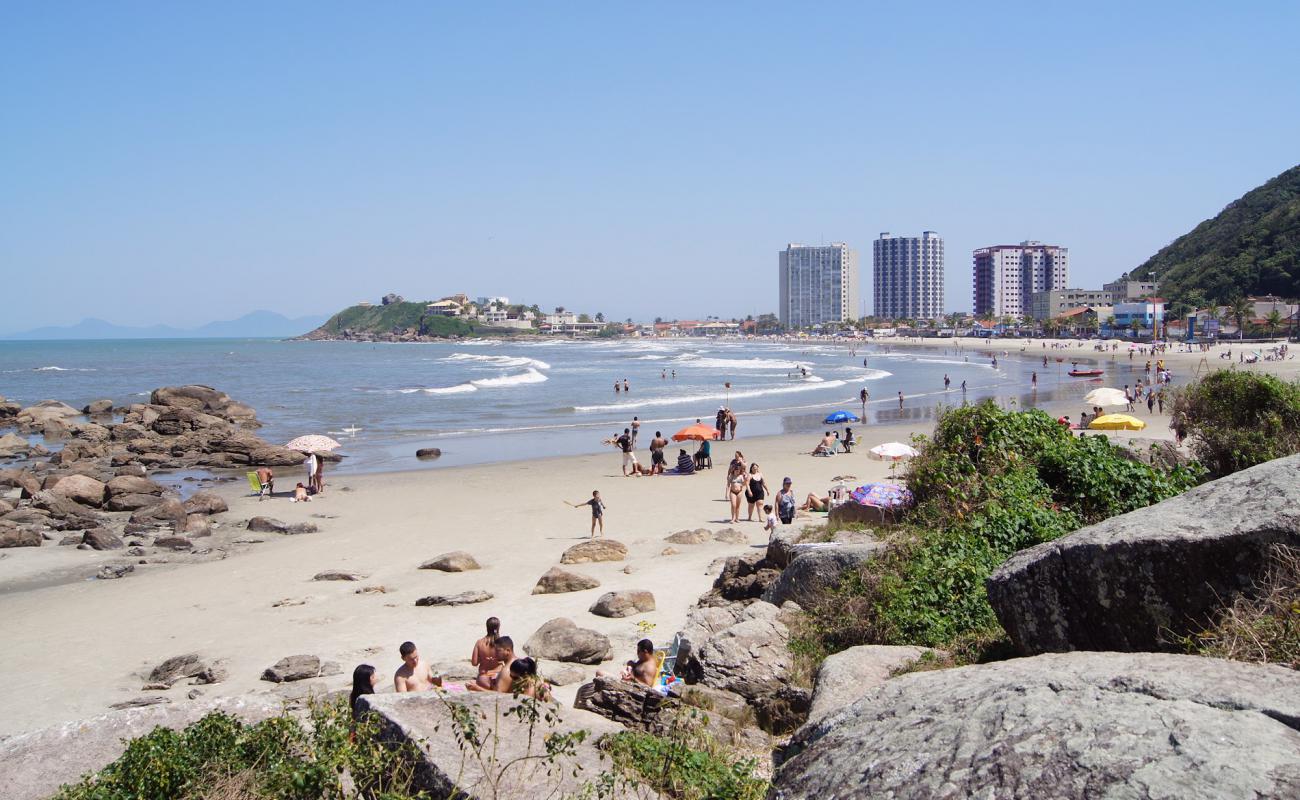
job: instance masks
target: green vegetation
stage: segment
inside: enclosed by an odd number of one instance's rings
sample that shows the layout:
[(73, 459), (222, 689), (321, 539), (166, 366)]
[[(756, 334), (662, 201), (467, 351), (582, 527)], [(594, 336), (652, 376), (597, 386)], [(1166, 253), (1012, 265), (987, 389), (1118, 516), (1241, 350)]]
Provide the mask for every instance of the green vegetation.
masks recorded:
[(1186, 437), (1192, 450), (1213, 476), (1220, 477), (1274, 459), (1300, 452), (1300, 383), (1288, 382), (1271, 375), (1231, 370), (1220, 370), (1211, 373), (1200, 381), (1174, 391), (1172, 417), (1177, 430)]
[(1273, 294), (1289, 298), (1300, 297), (1300, 165), (1286, 171), (1232, 203), (1213, 219), (1207, 220), (1162, 249), (1132, 273), (1133, 280), (1148, 279), (1153, 275), (1162, 283), (1161, 294), (1173, 303), (1204, 306), (1206, 301), (1222, 304), (1242, 295)]
[(346, 331), (356, 334), (369, 334), (374, 336), (413, 334), (444, 338), (489, 335), (530, 335), (536, 332), (531, 329), (499, 328), (486, 325), (474, 320), (428, 313), (426, 301), (391, 303), (387, 305), (352, 306), (334, 315), (314, 332), (331, 337), (340, 336)]
[(1042, 411), (1007, 411), (987, 402), (943, 412), (932, 440), (916, 437), (922, 454), (912, 462), (907, 480), (918, 501), (900, 526), (888, 533), (888, 553), (861, 569), (846, 572), (837, 591), (806, 613), (791, 648), (802, 659), (820, 660), (824, 655), (860, 644), (915, 644), (948, 649), (960, 663), (995, 657), (1005, 650), (1006, 640), (986, 597), (985, 580), (1006, 558), (1021, 549), (1057, 538), (1078, 528), (1171, 497), (1195, 485), (1204, 473), (1199, 467), (1162, 469), (1127, 459), (1102, 436), (1076, 437)]
[(703, 730), (699, 717), (681, 718), (666, 737), (631, 731), (606, 737), (600, 744), (613, 760), (614, 772), (606, 775), (601, 783), (607, 789), (620, 783), (630, 783), (648, 788), (658, 796), (686, 800), (761, 800), (767, 795), (768, 783), (753, 774), (757, 765), (753, 759), (737, 758)]
[[(285, 713), (249, 726), (221, 712), (211, 713), (179, 732), (161, 727), (129, 743), (124, 754), (103, 770), (59, 791), (54, 800), (198, 800), (217, 797), (244, 800), (312, 800), (365, 795), (386, 800), (408, 800), (426, 795), (410, 792), (412, 773), (403, 749), (380, 742), (376, 722), (357, 724), (355, 738), (345, 699), (331, 704), (317, 704), (311, 707), (309, 725)], [(352, 791), (345, 791), (344, 774), (350, 776)]]
[(1274, 567), (1261, 583), (1253, 597), (1240, 597), (1221, 612), (1215, 624), (1207, 630), (1183, 641), (1189, 652), (1218, 658), (1278, 664), (1300, 671), (1300, 550), (1276, 545), (1273, 554)]

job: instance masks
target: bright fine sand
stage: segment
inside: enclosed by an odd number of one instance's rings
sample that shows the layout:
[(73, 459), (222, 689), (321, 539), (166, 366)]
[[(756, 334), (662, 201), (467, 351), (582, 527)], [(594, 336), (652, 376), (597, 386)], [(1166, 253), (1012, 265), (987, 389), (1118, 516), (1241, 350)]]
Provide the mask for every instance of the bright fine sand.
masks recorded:
[[(263, 543), (240, 546), (225, 560), (143, 566), (121, 581), (56, 580), (72, 566), (93, 558), (121, 561), (123, 553), (99, 554), (52, 546), (9, 550), (0, 563), (0, 675), (21, 697), (0, 716), (0, 736), (99, 714), (112, 704), (142, 696), (143, 675), (169, 656), (194, 651), (227, 662), (228, 680), (202, 689), (207, 698), (275, 690), (259, 674), (284, 655), (313, 654), (340, 663), (343, 673), (320, 681), (326, 690), (346, 687), (353, 667), (364, 662), (379, 667), (389, 691), (401, 641), (412, 639), (434, 664), (465, 663), (487, 616), (496, 615), (519, 646), (546, 620), (562, 616), (610, 636), (616, 664), (632, 657), (641, 621), (654, 624), (650, 636), (662, 644), (683, 624), (688, 608), (714, 581), (714, 560), (766, 545), (761, 521), (739, 523), (750, 544), (673, 545), (679, 553), (662, 556), (665, 535), (685, 528), (730, 528), (723, 490), (725, 467), (736, 447), (761, 466), (773, 493), (789, 475), (801, 500), (810, 490), (823, 494), (835, 475), (854, 475), (857, 483), (889, 477), (889, 465), (869, 458), (867, 448), (886, 441), (907, 441), (910, 432), (931, 432), (932, 418), (902, 425), (854, 426), (863, 443), (853, 454), (822, 458), (808, 456), (817, 436), (781, 436), (714, 444), (715, 468), (692, 477), (621, 477), (619, 453), (390, 474), (326, 475), (326, 492), (311, 504), (294, 504), (281, 497), (260, 502), (237, 483), (220, 484), (232, 507), (218, 518), (225, 531), (258, 514), (320, 525), (320, 532), (306, 535), (244, 534)], [(605, 535), (630, 547), (627, 561), (564, 567), (600, 579), (600, 588), (571, 594), (531, 595), (536, 579), (558, 563), (563, 550), (588, 537), (589, 509), (566, 506), (563, 501), (583, 502), (598, 488), (608, 505)], [(617, 589), (649, 589), (657, 601), (656, 611), (623, 619), (599, 618), (586, 610), (601, 593)], [(467, 550), (483, 564), (483, 570), (452, 574), (417, 569), (421, 562), (451, 550)], [(414, 607), (417, 597), (483, 589), (496, 596), (490, 602), (460, 607)], [(1166, 354), (1181, 384), (1191, 379), (1202, 355)], [(312, 581), (312, 575), (333, 568), (366, 574), (361, 583)], [(1145, 414), (1151, 425), (1140, 437), (1169, 438), (1166, 419)], [(1253, 366), (1294, 376), (1296, 361)], [(163, 694), (180, 701), (192, 687), (184, 679)], [(1020, 350), (998, 341), (993, 347), (964, 345), (969, 352)], [(297, 479), (297, 470), (283, 470), (279, 480), (285, 490)], [(357, 594), (360, 586), (384, 586), (385, 593)], [(1037, 342), (1023, 345), (1028, 358), (1043, 352)], [(645, 446), (653, 432), (643, 431), (639, 456), (648, 461)], [(1077, 414), (1077, 401), (1048, 412)], [(559, 691), (560, 700), (571, 702), (576, 684)], [(299, 605), (273, 605), (288, 597), (306, 601)], [(1227, 366), (1211, 352), (1209, 366)], [(670, 465), (678, 448), (669, 446)]]

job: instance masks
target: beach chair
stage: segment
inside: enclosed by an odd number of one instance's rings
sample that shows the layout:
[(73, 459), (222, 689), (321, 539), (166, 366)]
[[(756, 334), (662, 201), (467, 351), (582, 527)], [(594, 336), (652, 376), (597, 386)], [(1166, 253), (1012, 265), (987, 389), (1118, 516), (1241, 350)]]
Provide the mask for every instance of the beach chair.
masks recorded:
[(678, 657), (681, 647), (681, 637), (678, 633), (667, 648), (656, 648), (655, 654), (658, 664), (655, 681), (655, 689), (666, 696), (670, 687), (678, 681), (675, 672)]
[(260, 481), (256, 472), (247, 472), (246, 476), (250, 486), (251, 491), (259, 496), (259, 502), (265, 497), (266, 487)]

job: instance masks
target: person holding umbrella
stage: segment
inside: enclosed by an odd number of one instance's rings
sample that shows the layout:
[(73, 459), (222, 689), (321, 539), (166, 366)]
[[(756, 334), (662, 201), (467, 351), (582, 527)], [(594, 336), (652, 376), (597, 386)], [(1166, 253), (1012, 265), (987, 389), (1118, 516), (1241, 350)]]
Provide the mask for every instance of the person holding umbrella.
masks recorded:
[(314, 452), (309, 452), (305, 463), (306, 471), (306, 482), (309, 493), (315, 493), (316, 477), (319, 465), (319, 459)]

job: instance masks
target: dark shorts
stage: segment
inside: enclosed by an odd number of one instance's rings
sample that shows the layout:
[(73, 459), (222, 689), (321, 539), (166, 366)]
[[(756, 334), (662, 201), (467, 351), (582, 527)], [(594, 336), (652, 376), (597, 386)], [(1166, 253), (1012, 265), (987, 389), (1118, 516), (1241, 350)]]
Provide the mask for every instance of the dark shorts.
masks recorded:
[(662, 451), (652, 451), (652, 464), (661, 465), (665, 463), (665, 458)]

